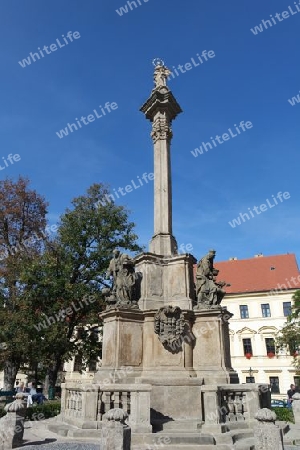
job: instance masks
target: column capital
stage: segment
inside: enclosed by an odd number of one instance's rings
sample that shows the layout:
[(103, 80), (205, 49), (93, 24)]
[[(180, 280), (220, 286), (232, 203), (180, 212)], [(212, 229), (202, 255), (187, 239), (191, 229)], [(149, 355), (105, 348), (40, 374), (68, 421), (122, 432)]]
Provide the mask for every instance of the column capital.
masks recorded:
[(152, 91), (151, 95), (148, 99), (139, 110), (144, 113), (147, 119), (153, 122), (155, 118), (158, 113), (164, 113), (169, 123), (177, 117), (182, 111), (181, 107), (180, 107), (172, 93), (167, 86), (160, 86)]

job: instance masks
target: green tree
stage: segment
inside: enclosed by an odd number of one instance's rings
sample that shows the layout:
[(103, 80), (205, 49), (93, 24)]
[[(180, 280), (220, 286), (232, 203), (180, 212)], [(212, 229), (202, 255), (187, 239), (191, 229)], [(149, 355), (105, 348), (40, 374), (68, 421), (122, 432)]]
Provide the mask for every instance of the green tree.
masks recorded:
[(30, 342), (34, 340), (35, 332), (34, 323), (31, 311), (24, 300), (24, 285), (21, 281), (21, 273), (42, 251), (45, 233), (47, 205), (44, 198), (29, 188), (29, 179), (20, 177), (15, 183), (11, 178), (0, 182), (0, 335), (0, 368), (4, 370), (4, 389), (9, 390), (13, 388), (16, 376), (21, 364), (27, 360), (27, 353), (31, 351)]
[(293, 296), (292, 299), (293, 302), (291, 310), (291, 314), (288, 316), (287, 321), (284, 326), (280, 331), (277, 337), (276, 341), (276, 345), (280, 348), (288, 348), (290, 353), (294, 358), (293, 365), (298, 369), (300, 369), (299, 353), (300, 345), (300, 290), (297, 290)]
[(23, 273), (23, 281), (26, 285), (26, 296), (27, 302), (35, 312), (35, 324), (36, 332), (42, 353), (42, 362), (48, 365), (49, 369), (50, 385), (54, 386), (57, 378), (57, 374), (62, 364), (76, 354), (81, 354), (86, 364), (93, 361), (101, 354), (101, 348), (96, 333), (100, 319), (99, 314), (103, 309), (104, 302), (101, 292), (102, 288), (107, 285), (105, 274), (114, 248), (118, 247), (135, 252), (142, 250), (137, 244), (137, 236), (133, 233), (134, 224), (128, 220), (128, 212), (123, 206), (117, 206), (112, 202), (102, 202), (108, 192), (102, 184), (94, 184), (88, 190), (86, 195), (75, 198), (72, 202), (73, 209), (69, 209), (62, 215), (56, 239), (47, 242), (44, 253)]

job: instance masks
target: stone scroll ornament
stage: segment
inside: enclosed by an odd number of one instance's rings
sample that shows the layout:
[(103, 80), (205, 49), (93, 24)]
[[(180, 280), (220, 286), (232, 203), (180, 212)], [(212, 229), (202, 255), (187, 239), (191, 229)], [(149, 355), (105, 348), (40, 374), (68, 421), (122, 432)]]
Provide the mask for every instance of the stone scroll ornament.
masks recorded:
[(182, 337), (185, 332), (185, 324), (184, 315), (180, 308), (176, 306), (167, 306), (159, 309), (154, 318), (154, 330), (158, 337), (160, 341), (165, 347), (169, 347), (173, 348), (176, 343), (182, 343)]

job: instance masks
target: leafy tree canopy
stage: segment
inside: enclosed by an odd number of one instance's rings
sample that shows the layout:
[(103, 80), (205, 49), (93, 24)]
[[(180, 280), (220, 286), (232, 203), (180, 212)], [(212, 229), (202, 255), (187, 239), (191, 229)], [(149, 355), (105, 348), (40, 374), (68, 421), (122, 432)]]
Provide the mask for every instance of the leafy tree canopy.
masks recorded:
[(56, 238), (46, 243), (45, 251), (38, 257), (22, 272), (22, 281), (26, 286), (24, 296), (28, 305), (34, 313), (38, 339), (42, 350), (42, 361), (53, 368), (54, 373), (52, 377), (54, 381), (61, 364), (69, 359), (75, 354), (80, 354), (87, 363), (96, 359), (100, 354), (101, 350), (96, 331), (99, 323), (99, 314), (103, 308), (103, 297), (101, 293), (102, 288), (107, 285), (105, 275), (114, 247), (123, 248), (135, 252), (142, 250), (136, 243), (137, 237), (133, 232), (134, 224), (128, 220), (128, 212), (124, 207), (109, 203), (101, 202), (108, 190), (101, 184), (95, 184), (88, 189), (86, 195), (75, 198), (72, 202), (73, 208), (67, 209), (61, 218)]
[(276, 341), (276, 345), (280, 348), (288, 348), (291, 355), (294, 356), (294, 361), (293, 363), (296, 368), (300, 369), (300, 362), (299, 358), (300, 352), (299, 353), (300, 347), (300, 290), (295, 292), (292, 298), (293, 302), (291, 312), (287, 319), (287, 321), (277, 337)]

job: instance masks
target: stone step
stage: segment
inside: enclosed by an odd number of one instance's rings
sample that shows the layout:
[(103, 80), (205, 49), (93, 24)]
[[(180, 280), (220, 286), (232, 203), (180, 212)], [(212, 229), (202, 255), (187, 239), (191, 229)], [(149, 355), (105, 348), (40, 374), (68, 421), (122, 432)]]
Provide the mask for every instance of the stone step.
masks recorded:
[(213, 445), (205, 444), (191, 444), (181, 443), (161, 444), (156, 443), (148, 444), (132, 444), (132, 450), (157, 450), (162, 449), (171, 450), (254, 450), (254, 445), (253, 438), (249, 438), (238, 441), (235, 445), (231, 444), (217, 444)]
[(242, 439), (238, 441), (234, 445), (234, 450), (254, 450), (255, 447), (254, 442), (254, 438), (252, 437), (253, 438), (248, 438)]
[(230, 445), (223, 444), (217, 445), (200, 445), (200, 447), (198, 443), (197, 445), (176, 444), (176, 447), (168, 446), (163, 446), (165, 447), (159, 446), (152, 446), (148, 444), (149, 445), (134, 445), (132, 446), (132, 450), (160, 450), (164, 449), (169, 450), (219, 450), (236, 450)]
[(174, 432), (169, 433), (165, 432), (142, 434), (132, 434), (132, 445), (145, 445), (157, 449), (161, 447), (170, 447), (175, 448), (174, 446), (179, 444), (192, 445), (215, 445), (215, 440), (212, 435), (197, 433), (187, 433), (183, 431), (182, 432), (178, 431)]
[(75, 427), (71, 425), (67, 425), (62, 423), (55, 423), (47, 425), (47, 429), (52, 432), (58, 434), (59, 436), (66, 437), (77, 438), (96, 439), (100, 439), (101, 437), (101, 430), (99, 429), (82, 429)]

